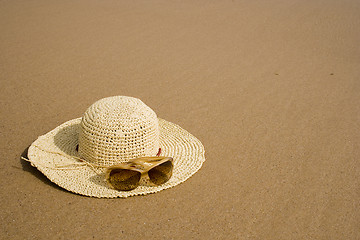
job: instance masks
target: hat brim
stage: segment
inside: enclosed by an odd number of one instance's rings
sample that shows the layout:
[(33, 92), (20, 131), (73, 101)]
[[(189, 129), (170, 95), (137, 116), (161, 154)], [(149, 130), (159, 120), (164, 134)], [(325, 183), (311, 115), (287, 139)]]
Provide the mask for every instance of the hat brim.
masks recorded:
[(173, 174), (169, 181), (164, 184), (157, 186), (152, 186), (147, 184), (143, 184), (131, 191), (120, 191), (112, 189), (105, 180), (104, 169), (95, 169), (92, 166), (81, 163), (76, 158), (78, 155), (76, 149), (78, 142), (78, 135), (80, 127), (81, 118), (77, 118), (66, 122), (44, 135), (41, 136), (29, 147), (28, 154), (29, 161), (51, 181), (61, 187), (72, 192), (83, 195), (101, 198), (112, 198), (121, 197), (123, 198), (136, 195), (144, 195), (156, 192), (173, 187), (185, 181), (200, 169), (205, 159), (205, 151), (201, 142), (191, 134), (179, 126), (175, 124), (159, 118), (161, 155), (172, 157), (174, 166)]

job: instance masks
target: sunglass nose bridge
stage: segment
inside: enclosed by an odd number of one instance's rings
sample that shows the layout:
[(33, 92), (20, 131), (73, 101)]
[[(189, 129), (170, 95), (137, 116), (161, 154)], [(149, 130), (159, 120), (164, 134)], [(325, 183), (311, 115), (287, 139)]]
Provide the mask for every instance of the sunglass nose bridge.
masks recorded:
[(140, 164), (133, 163), (128, 167), (133, 168), (139, 170), (144, 170), (144, 166), (143, 166)]

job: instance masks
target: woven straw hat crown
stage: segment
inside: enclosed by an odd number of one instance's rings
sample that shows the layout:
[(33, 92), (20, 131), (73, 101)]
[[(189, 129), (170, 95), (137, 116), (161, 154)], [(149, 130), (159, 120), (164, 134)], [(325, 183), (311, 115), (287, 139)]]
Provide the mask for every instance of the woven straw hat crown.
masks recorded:
[(80, 126), (78, 151), (82, 158), (91, 163), (104, 166), (108, 166), (120, 163), (137, 157), (146, 156), (154, 156), (158, 152), (159, 146), (159, 135), (160, 135), (158, 119), (154, 111), (140, 100), (136, 98), (121, 96), (116, 96), (102, 99), (96, 102), (87, 109), (82, 118)]

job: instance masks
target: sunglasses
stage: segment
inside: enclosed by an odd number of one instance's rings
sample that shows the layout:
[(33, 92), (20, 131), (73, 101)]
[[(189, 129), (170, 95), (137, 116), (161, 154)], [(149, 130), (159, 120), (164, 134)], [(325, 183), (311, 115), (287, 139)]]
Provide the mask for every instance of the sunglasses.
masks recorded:
[(147, 174), (151, 182), (156, 185), (160, 185), (165, 183), (171, 178), (173, 169), (173, 158), (169, 157), (160, 157), (144, 157), (133, 159), (128, 162), (108, 167), (106, 171), (106, 180), (114, 189), (122, 191), (129, 191), (134, 189), (138, 187), (140, 183), (140, 179)]

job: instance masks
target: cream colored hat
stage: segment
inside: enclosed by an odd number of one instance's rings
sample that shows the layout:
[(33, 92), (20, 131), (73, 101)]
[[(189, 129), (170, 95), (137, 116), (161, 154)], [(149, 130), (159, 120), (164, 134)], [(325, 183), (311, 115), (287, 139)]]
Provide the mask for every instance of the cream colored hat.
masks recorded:
[[(63, 188), (75, 193), (88, 196), (110, 198), (149, 194), (173, 187), (186, 180), (201, 168), (202, 164), (205, 160), (205, 149), (199, 140), (176, 124), (158, 118), (154, 111), (137, 98), (121, 96), (115, 96), (102, 99), (96, 102), (87, 109), (82, 118), (74, 119), (64, 123), (46, 134), (40, 137), (29, 147), (28, 154), (29, 161), (53, 182)], [(125, 162), (134, 158), (146, 156), (155, 156), (158, 152), (161, 147), (161, 156), (172, 157), (174, 166), (173, 174), (169, 181), (159, 186), (152, 186), (146, 178), (142, 179), (139, 187), (130, 191), (120, 191), (112, 189), (105, 180), (105, 173), (106, 167)]]

